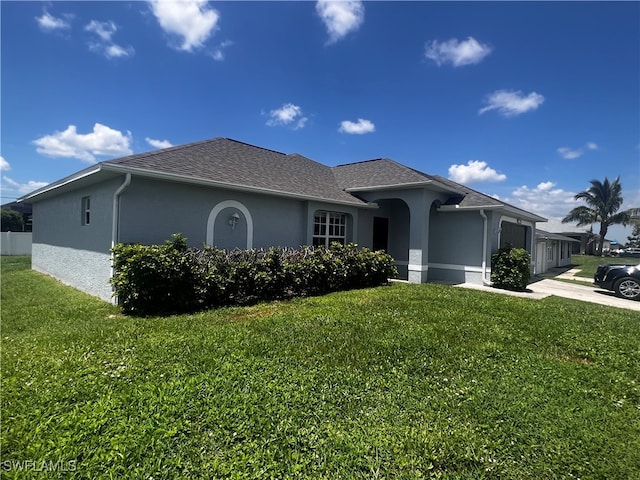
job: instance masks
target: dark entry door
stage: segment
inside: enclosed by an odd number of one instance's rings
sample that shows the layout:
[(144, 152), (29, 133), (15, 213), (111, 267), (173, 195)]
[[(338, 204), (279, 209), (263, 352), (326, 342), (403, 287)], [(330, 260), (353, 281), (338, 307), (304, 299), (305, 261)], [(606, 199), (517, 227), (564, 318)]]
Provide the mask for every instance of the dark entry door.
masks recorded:
[(388, 250), (388, 235), (389, 231), (388, 222), (388, 218), (380, 217), (373, 217), (373, 242), (372, 246), (374, 251), (379, 250)]

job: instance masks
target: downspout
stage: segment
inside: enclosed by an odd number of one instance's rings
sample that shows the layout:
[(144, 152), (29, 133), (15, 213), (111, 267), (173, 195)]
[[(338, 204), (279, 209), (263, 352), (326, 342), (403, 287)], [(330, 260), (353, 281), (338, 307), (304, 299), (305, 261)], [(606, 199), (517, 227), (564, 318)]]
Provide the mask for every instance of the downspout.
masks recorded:
[[(113, 204), (112, 231), (111, 248), (113, 248), (119, 240), (119, 218), (120, 196), (131, 183), (131, 173), (126, 173), (124, 182), (122, 184), (114, 193)], [(114, 273), (114, 265), (113, 252), (111, 255), (111, 265), (110, 278), (113, 278)], [(114, 297), (113, 301), (117, 304), (117, 298)]]
[(488, 235), (488, 220), (487, 216), (484, 211), (484, 209), (480, 209), (479, 212), (483, 220), (483, 235), (482, 258), (482, 281), (484, 285), (492, 286), (491, 280), (486, 278), (487, 272), (487, 257)]

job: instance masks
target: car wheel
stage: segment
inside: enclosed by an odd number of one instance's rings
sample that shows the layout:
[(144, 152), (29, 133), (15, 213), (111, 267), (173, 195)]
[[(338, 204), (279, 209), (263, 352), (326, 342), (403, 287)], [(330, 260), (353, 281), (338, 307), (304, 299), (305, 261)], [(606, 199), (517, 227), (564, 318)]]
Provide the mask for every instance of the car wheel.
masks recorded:
[(616, 283), (614, 289), (616, 294), (622, 298), (631, 299), (640, 299), (640, 281), (630, 277), (626, 278), (623, 278)]

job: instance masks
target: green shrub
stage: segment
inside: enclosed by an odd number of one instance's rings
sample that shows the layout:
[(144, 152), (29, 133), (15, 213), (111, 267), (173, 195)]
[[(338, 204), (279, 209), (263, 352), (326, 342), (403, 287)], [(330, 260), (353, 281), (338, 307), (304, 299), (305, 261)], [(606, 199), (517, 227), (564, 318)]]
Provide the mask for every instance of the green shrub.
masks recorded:
[(191, 311), (198, 302), (194, 268), (193, 253), (187, 249), (186, 239), (178, 234), (174, 234), (171, 239), (162, 245), (147, 246), (138, 244), (118, 244), (113, 248), (114, 258), (114, 274), (112, 281), (120, 304), (126, 313), (141, 312), (148, 314), (164, 314)]
[(495, 287), (510, 290), (521, 291), (525, 290), (531, 276), (530, 267), (531, 255), (525, 250), (507, 245), (492, 255), (491, 279)]
[(382, 251), (374, 252), (354, 244), (344, 245), (334, 243), (329, 248), (304, 246), (299, 249), (279, 248), (226, 251), (207, 246), (200, 250), (187, 248), (186, 238), (175, 234), (172, 240), (160, 245), (119, 244), (113, 248), (115, 273), (112, 280), (119, 303), (125, 313), (148, 315), (187, 312), (226, 305), (235, 305), (273, 299), (324, 294), (328, 292), (382, 285), (397, 274), (392, 257)]
[(23, 215), (18, 212), (7, 208), (1, 208), (1, 218), (0, 223), (2, 232), (12, 231), (13, 232), (22, 232), (24, 229)]

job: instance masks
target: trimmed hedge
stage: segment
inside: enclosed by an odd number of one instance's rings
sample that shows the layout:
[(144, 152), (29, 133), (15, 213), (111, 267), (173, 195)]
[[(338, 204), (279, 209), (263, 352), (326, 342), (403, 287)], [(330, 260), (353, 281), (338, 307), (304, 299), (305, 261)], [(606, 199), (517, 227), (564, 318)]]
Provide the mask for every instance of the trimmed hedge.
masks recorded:
[(183, 313), (229, 305), (239, 305), (260, 301), (323, 294), (334, 291), (382, 285), (398, 274), (392, 257), (383, 251), (372, 251), (354, 244), (342, 245), (334, 242), (329, 248), (304, 246), (298, 249), (276, 247), (267, 250), (261, 249), (227, 251), (207, 246), (202, 249), (187, 248), (186, 238), (176, 234), (162, 245), (118, 244), (113, 248), (115, 273), (111, 281), (123, 312), (128, 314), (149, 315)]
[(530, 268), (531, 256), (525, 249), (517, 248), (508, 245), (495, 252), (492, 256), (491, 278), (494, 287), (510, 290), (519, 291), (525, 291), (531, 276)]

